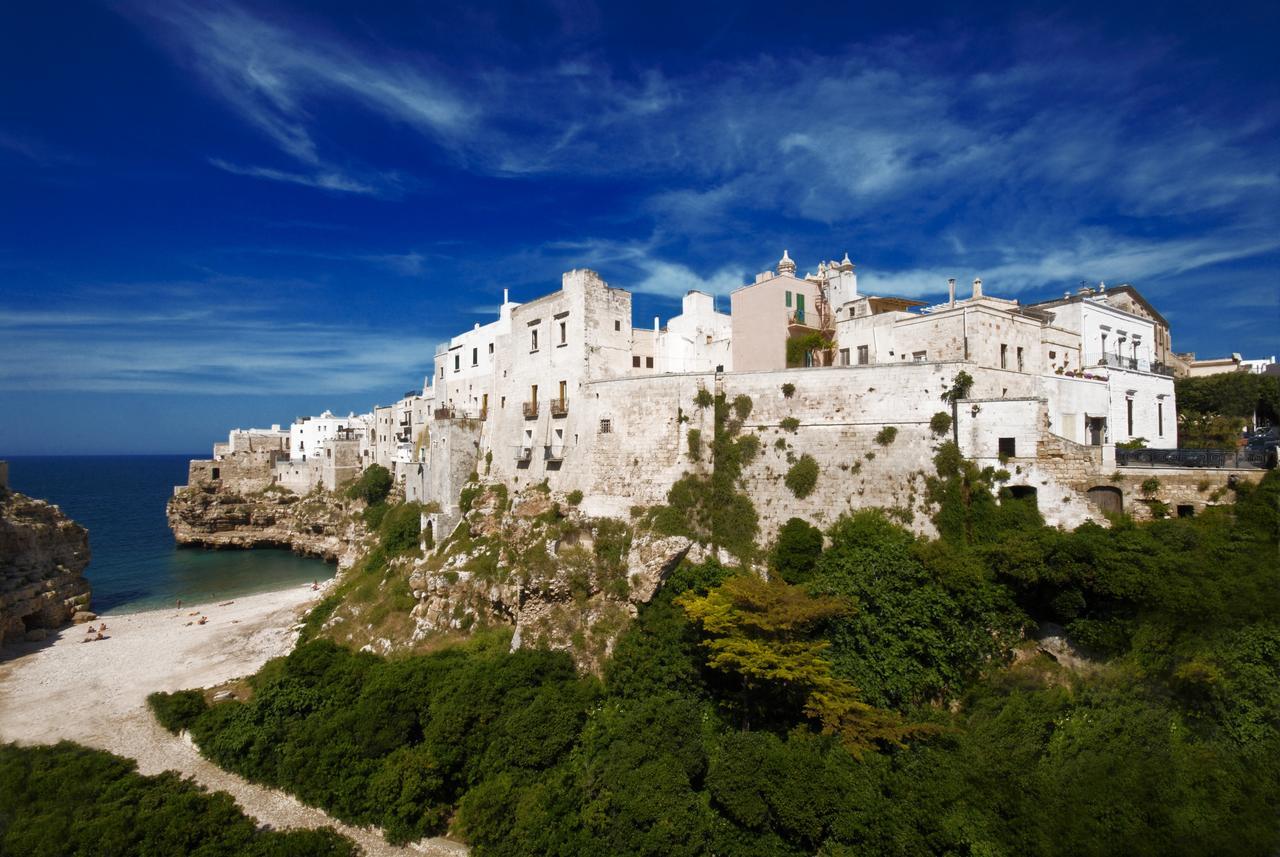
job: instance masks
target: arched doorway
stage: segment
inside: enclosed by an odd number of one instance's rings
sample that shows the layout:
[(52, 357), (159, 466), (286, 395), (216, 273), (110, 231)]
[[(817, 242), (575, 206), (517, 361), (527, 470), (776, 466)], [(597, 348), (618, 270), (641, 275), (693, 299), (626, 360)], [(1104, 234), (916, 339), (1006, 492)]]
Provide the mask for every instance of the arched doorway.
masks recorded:
[(1100, 510), (1106, 513), (1119, 513), (1123, 511), (1123, 495), (1121, 490), (1114, 486), (1096, 486), (1088, 489), (1087, 494), (1089, 501)]

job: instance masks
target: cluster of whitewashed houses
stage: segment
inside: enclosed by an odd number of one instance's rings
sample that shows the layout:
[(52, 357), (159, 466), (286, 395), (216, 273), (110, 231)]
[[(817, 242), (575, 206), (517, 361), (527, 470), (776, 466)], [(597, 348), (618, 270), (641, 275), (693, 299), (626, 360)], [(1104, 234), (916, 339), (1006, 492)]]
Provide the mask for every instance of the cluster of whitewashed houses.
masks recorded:
[[(432, 373), (421, 390), (364, 415), (300, 417), (291, 427), (233, 432), (227, 444), (219, 444), (204, 478), (225, 478), (232, 454), (257, 446), (260, 461), (270, 460), (272, 482), (301, 493), (318, 486), (332, 489), (374, 462), (393, 470), (413, 497), (450, 503), (458, 479), (440, 475), (446, 459), (451, 471), (472, 470), (481, 459), (492, 478), (551, 482), (554, 488), (609, 491), (610, 481), (600, 470), (623, 458), (619, 446), (649, 450), (682, 447), (680, 424), (643, 405), (686, 377), (698, 386), (758, 385), (802, 373), (827, 373), (815, 380), (845, 412), (890, 411), (898, 398), (906, 410), (937, 409), (937, 391), (898, 389), (894, 367), (938, 364), (974, 376), (973, 401), (993, 403), (982, 420), (977, 405), (956, 438), (965, 453), (978, 459), (1034, 456), (1035, 437), (1052, 436), (1078, 445), (1106, 448), (1142, 437), (1150, 447), (1176, 447), (1176, 415), (1168, 324), (1132, 286), (1083, 288), (1062, 298), (1029, 305), (987, 295), (980, 280), (962, 297), (951, 280), (947, 301), (929, 307), (916, 300), (862, 293), (850, 258), (820, 264), (815, 272), (800, 277), (786, 252), (776, 266), (730, 294), (728, 314), (717, 310), (713, 296), (696, 290), (684, 295), (680, 315), (649, 327), (633, 327), (631, 293), (608, 285), (590, 269), (567, 272), (560, 290), (524, 303), (512, 302), (505, 292), (495, 320), (459, 334), (437, 348)], [(877, 390), (885, 402), (870, 403), (867, 390)], [(442, 429), (468, 425), (462, 436)], [(457, 465), (459, 443), (470, 447)], [(842, 389), (863, 390), (842, 400)]]

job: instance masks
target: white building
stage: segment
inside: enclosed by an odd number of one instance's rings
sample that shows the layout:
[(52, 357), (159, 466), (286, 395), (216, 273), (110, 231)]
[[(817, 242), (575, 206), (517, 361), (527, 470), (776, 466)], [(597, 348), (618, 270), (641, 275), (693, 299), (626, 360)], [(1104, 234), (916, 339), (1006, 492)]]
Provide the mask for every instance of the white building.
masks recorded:
[(290, 426), (290, 460), (295, 461), (306, 461), (317, 456), (324, 442), (338, 436), (339, 431), (360, 426), (354, 414), (339, 418), (327, 410), (318, 416), (300, 417)]

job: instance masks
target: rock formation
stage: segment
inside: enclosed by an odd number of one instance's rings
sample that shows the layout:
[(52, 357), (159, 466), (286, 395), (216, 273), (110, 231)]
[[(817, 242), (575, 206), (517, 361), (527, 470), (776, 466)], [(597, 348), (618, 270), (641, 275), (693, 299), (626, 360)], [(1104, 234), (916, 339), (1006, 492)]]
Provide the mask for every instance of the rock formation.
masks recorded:
[(455, 532), (414, 569), (408, 580), (417, 603), (412, 612), (416, 625), (415, 640), (437, 633), (497, 624), (514, 625), (513, 646), (543, 646), (570, 651), (581, 668), (597, 672), (641, 604), (651, 599), (667, 575), (690, 552), (691, 542), (686, 538), (637, 533), (622, 521), (589, 518), (567, 504), (555, 502), (549, 494), (533, 488), (509, 503), (502, 487), (488, 487), (477, 495)]
[(0, 643), (43, 639), (47, 632), (75, 619), (95, 618), (88, 612), (90, 585), (82, 574), (90, 559), (88, 531), (65, 516), (58, 507), (0, 487)]
[(286, 547), (300, 554), (320, 557), (338, 563), (340, 568), (350, 567), (358, 558), (357, 543), (366, 534), (354, 503), (337, 495), (318, 490), (301, 497), (286, 490), (268, 488), (264, 491), (248, 492), (220, 487), (216, 484), (197, 484), (180, 490), (169, 501), (167, 508), (168, 523), (178, 544), (217, 548)]

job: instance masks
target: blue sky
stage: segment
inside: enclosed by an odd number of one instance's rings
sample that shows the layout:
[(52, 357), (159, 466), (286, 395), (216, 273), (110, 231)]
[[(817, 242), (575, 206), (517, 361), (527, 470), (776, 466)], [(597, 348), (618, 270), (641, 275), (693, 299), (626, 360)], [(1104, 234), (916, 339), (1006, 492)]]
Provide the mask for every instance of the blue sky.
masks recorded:
[(789, 250), (802, 268), (850, 252), (865, 291), (927, 297), (943, 294), (947, 277), (983, 277), (988, 293), (1030, 301), (1059, 295), (1082, 281), (1133, 282), (1171, 319), (1175, 349), (1263, 356), (1280, 350), (1280, 78), (1272, 51), (1280, 30), (1274, 5), (1016, 6), (1016, 11), (912, 4), (595, 4), (583, 0), (505, 5), (168, 2), (9, 4), (0, 12), (0, 454), (201, 451), (230, 427), (276, 423), (319, 410), (367, 410), (423, 383), (437, 341), (491, 317), (505, 287), (519, 301), (556, 289), (561, 270), (588, 265), (635, 294), (638, 322), (675, 313), (681, 293), (695, 285), (724, 295)]

